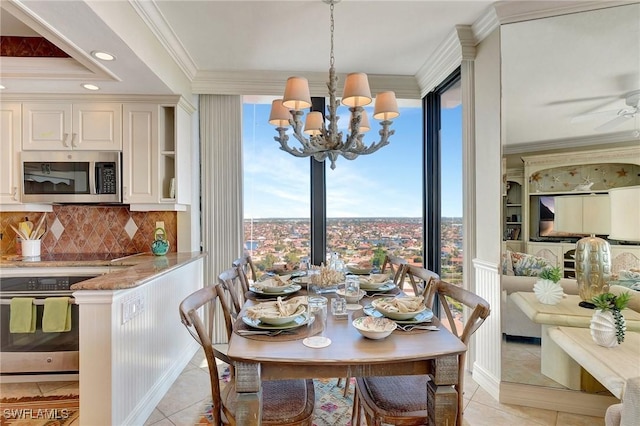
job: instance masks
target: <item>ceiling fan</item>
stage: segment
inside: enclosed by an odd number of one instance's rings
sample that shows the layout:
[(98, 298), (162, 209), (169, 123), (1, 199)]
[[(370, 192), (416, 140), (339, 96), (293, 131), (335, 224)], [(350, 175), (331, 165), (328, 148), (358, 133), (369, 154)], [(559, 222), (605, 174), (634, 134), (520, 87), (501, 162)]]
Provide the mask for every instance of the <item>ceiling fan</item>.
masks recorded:
[(626, 106), (618, 109), (592, 112), (578, 115), (571, 119), (572, 123), (582, 122), (590, 119), (595, 116), (606, 115), (613, 116), (612, 119), (600, 125), (595, 128), (596, 131), (606, 131), (614, 128), (630, 119), (634, 118), (638, 114), (640, 113), (640, 90), (636, 90), (626, 94), (624, 98)]

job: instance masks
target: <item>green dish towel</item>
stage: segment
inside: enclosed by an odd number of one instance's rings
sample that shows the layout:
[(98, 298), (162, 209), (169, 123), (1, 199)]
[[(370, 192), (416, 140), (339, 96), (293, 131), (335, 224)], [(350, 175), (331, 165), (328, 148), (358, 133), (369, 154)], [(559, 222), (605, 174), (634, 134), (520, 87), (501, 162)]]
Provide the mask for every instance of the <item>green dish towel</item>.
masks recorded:
[(68, 332), (71, 328), (71, 305), (69, 302), (70, 297), (50, 297), (45, 299), (44, 304), (44, 309), (42, 321), (42, 332)]
[(15, 297), (11, 299), (10, 306), (10, 333), (35, 333), (36, 317), (36, 307), (34, 304), (34, 298), (29, 298)]

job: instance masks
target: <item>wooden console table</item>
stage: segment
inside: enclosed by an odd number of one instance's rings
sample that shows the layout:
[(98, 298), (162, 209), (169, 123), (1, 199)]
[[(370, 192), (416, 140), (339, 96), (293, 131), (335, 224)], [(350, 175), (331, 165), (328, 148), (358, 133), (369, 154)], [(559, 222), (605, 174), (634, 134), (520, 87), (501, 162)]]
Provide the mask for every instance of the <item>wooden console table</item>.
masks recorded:
[[(525, 314), (532, 321), (542, 325), (541, 350), (541, 372), (548, 377), (568, 388), (574, 390), (581, 390), (581, 365), (574, 359), (554, 341), (549, 337), (549, 329), (559, 326), (584, 328), (588, 330), (594, 310), (577, 306), (581, 299), (576, 295), (566, 295), (557, 305), (548, 305), (540, 303), (532, 292), (516, 292), (509, 296), (512, 300)], [(628, 331), (640, 331), (640, 313), (629, 309), (623, 311)]]
[(550, 339), (554, 342), (603, 385), (618, 399), (622, 399), (626, 381), (631, 378), (640, 376), (640, 332), (627, 331), (624, 343), (612, 348), (608, 348), (597, 345), (592, 338), (589, 329), (570, 327), (551, 327), (548, 331)]

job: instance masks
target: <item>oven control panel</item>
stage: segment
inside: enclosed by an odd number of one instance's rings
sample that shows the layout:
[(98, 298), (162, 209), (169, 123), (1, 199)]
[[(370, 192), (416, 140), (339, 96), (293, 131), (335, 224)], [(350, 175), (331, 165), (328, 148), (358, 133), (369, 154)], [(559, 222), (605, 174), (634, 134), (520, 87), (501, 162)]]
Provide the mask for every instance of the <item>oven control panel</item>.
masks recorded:
[(24, 277), (0, 278), (0, 292), (23, 292), (32, 293), (69, 291), (71, 285), (89, 279), (93, 278), (93, 276), (59, 276), (57, 277)]
[(54, 277), (46, 278), (40, 277), (36, 278), (32, 277), (28, 279), (26, 291), (60, 291), (69, 290), (70, 285), (68, 277)]

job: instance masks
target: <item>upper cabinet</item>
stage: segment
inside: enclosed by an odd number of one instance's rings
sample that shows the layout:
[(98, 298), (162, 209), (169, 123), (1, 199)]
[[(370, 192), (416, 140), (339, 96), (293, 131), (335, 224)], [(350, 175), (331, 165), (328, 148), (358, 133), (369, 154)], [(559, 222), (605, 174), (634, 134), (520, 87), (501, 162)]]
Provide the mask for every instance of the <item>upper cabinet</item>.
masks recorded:
[(130, 204), (131, 211), (164, 210), (185, 210), (191, 199), (191, 179), (192, 173), (190, 141), (191, 137), (191, 116), (194, 110), (190, 105), (186, 105), (176, 99), (176, 103), (128, 103), (123, 106), (123, 140), (123, 202)]
[(22, 150), (85, 150), (118, 151), (122, 150), (122, 103), (72, 103), (50, 102), (30, 102), (23, 104), (23, 131)]
[(0, 143), (2, 147), (0, 150), (0, 204), (20, 204), (19, 196), (21, 186), (20, 181), (19, 162), (19, 158), (21, 138), (21, 105), (18, 103), (4, 103), (0, 105)]

